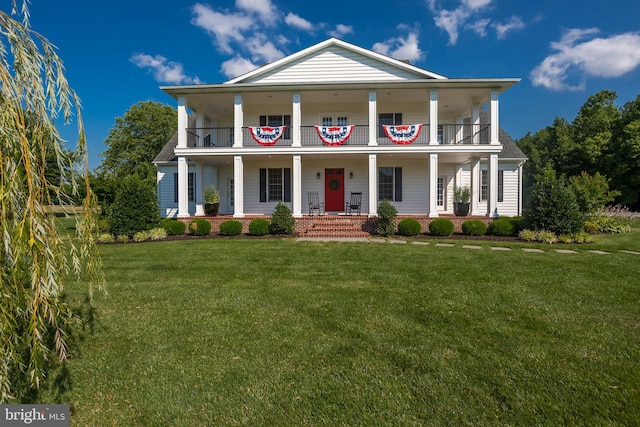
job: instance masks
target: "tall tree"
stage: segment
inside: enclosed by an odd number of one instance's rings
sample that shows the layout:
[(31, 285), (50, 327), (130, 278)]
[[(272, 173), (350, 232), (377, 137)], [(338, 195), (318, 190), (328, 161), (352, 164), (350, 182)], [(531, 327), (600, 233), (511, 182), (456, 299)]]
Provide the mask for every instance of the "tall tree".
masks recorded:
[(108, 147), (106, 151), (100, 154), (104, 159), (98, 171), (108, 178), (110, 177), (120, 180), (135, 174), (145, 181), (155, 183), (156, 170), (152, 162), (162, 148), (177, 130), (177, 112), (173, 107), (152, 101), (134, 103), (126, 112), (123, 117), (118, 117), (105, 142)]
[[(64, 337), (72, 313), (62, 298), (63, 285), (71, 273), (80, 276), (85, 268), (93, 278), (99, 280), (99, 258), (92, 239), (95, 222), (93, 212), (95, 206), (88, 180), (85, 137), (77, 94), (68, 86), (63, 71), (63, 63), (50, 42), (30, 28), (28, 2), (12, 0), (13, 16), (0, 10), (0, 229), (3, 243), (0, 253), (0, 380), (0, 402), (21, 401), (30, 389), (37, 388), (46, 374), (47, 361), (53, 359), (66, 360), (67, 346)], [(59, 200), (69, 200), (72, 194), (64, 194), (63, 189), (47, 178), (47, 163), (65, 164), (66, 159), (63, 142), (53, 121), (61, 114), (68, 123), (74, 112), (77, 116), (79, 134), (76, 150), (83, 160), (81, 171), (83, 178), (81, 184), (85, 186), (84, 214), (79, 216), (74, 238), (63, 240), (49, 206), (54, 197)], [(68, 188), (76, 189), (76, 176), (61, 166), (59, 176), (73, 184)], [(26, 390), (19, 387), (26, 384)]]

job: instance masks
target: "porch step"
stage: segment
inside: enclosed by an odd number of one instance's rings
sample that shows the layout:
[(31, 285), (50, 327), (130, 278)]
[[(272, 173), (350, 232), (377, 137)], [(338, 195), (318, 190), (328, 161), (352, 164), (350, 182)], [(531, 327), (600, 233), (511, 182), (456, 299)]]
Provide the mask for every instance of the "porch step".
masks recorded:
[(343, 218), (324, 218), (316, 221), (309, 227), (298, 235), (299, 237), (310, 238), (326, 238), (330, 237), (337, 238), (365, 238), (370, 236), (370, 234), (363, 231), (349, 219)]

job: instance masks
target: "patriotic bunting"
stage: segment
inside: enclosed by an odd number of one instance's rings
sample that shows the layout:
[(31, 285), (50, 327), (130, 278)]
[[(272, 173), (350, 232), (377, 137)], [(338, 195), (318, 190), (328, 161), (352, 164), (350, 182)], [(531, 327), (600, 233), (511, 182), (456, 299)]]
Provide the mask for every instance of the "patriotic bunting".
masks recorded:
[(353, 130), (354, 125), (347, 125), (343, 126), (314, 126), (320, 138), (326, 145), (333, 146), (343, 145), (347, 140), (350, 136)]
[(277, 141), (281, 138), (284, 133), (285, 126), (273, 127), (268, 127), (264, 126), (260, 127), (253, 127), (249, 127), (251, 135), (255, 141), (259, 144), (263, 146), (271, 146), (275, 145)]
[(382, 125), (385, 133), (388, 138), (395, 144), (405, 145), (413, 143), (418, 137), (420, 133), (422, 126), (421, 124), (416, 124), (414, 125)]

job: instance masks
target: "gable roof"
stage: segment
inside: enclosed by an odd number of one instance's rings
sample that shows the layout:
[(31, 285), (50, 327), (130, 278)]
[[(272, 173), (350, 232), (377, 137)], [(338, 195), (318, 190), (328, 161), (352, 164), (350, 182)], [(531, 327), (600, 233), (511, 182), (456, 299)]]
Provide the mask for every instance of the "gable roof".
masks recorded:
[(412, 65), (404, 61), (398, 60), (346, 42), (335, 38), (331, 38), (228, 81), (224, 85), (231, 85), (241, 83), (270, 83), (290, 81), (293, 75), (299, 79), (301, 74), (310, 68), (321, 69), (313, 75), (306, 75), (306, 82), (348, 81), (379, 80), (446, 79), (445, 77)]

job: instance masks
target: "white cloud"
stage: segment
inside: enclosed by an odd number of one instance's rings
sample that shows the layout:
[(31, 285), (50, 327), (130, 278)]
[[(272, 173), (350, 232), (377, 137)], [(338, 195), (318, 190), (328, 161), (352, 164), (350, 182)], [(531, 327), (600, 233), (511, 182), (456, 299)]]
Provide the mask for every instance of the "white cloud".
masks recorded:
[(234, 13), (225, 14), (215, 11), (206, 5), (196, 3), (192, 9), (193, 15), (192, 24), (204, 29), (210, 34), (214, 36), (218, 46), (224, 52), (231, 54), (233, 50), (230, 45), (230, 41), (240, 42), (244, 40), (242, 32), (252, 28), (254, 24), (254, 20), (250, 17), (242, 14)]
[(130, 59), (130, 61), (140, 68), (146, 68), (152, 71), (155, 80), (162, 83), (181, 84), (199, 84), (202, 82), (196, 77), (185, 76), (182, 64), (177, 63), (170, 61), (163, 56), (159, 55), (153, 56), (146, 54), (139, 53), (133, 55)]
[(251, 54), (254, 61), (262, 61), (271, 62), (283, 57), (284, 53), (277, 48), (275, 46), (272, 42), (268, 41), (266, 35), (257, 32), (254, 36), (247, 40), (245, 45)]
[(236, 77), (251, 71), (259, 67), (253, 63), (249, 60), (238, 56), (235, 57), (226, 61), (222, 65), (221, 70), (227, 77), (232, 78)]
[(506, 23), (502, 24), (493, 24), (493, 26), (496, 30), (498, 39), (502, 39), (505, 38), (507, 32), (524, 29), (525, 24), (520, 17), (512, 16)]
[(342, 38), (344, 35), (348, 34), (353, 33), (353, 27), (349, 25), (339, 24), (337, 24), (335, 30), (328, 31), (327, 34), (332, 37), (338, 38)]
[(290, 26), (299, 29), (310, 32), (314, 30), (314, 25), (307, 20), (295, 14), (290, 12), (285, 18), (285, 23)]
[[(409, 60), (413, 62), (417, 61), (423, 58), (423, 52), (419, 49), (418, 42), (418, 32), (414, 30), (409, 32), (407, 38), (399, 37), (392, 38), (382, 42), (375, 43), (372, 48), (376, 52), (398, 59), (405, 60)], [(400, 24), (399, 29), (406, 29), (406, 27)]]
[[(569, 29), (558, 42), (551, 43), (551, 48), (557, 52), (550, 55), (539, 65), (530, 74), (534, 86), (542, 86), (552, 90), (583, 90), (587, 77), (597, 77), (612, 78), (619, 77), (635, 69), (640, 66), (640, 34), (629, 32), (605, 38), (599, 37), (580, 42), (599, 33), (599, 29), (592, 28), (588, 29)], [(577, 76), (580, 81), (576, 84), (571, 84), (566, 81)]]
[(459, 5), (453, 9), (445, 9), (438, 6), (438, 0), (427, 0), (428, 6), (433, 15), (434, 21), (437, 27), (446, 31), (449, 37), (449, 45), (456, 45), (459, 35), (461, 29), (469, 29), (484, 38), (487, 34), (487, 27), (492, 26), (496, 31), (498, 40), (504, 38), (508, 32), (525, 28), (525, 24), (521, 18), (513, 16), (504, 23), (491, 23), (491, 19), (482, 16), (482, 14), (491, 9), (493, 0), (460, 0)]
[(266, 26), (272, 26), (276, 23), (278, 16), (277, 10), (270, 0), (236, 0), (236, 7), (245, 11), (258, 14), (263, 22)]

